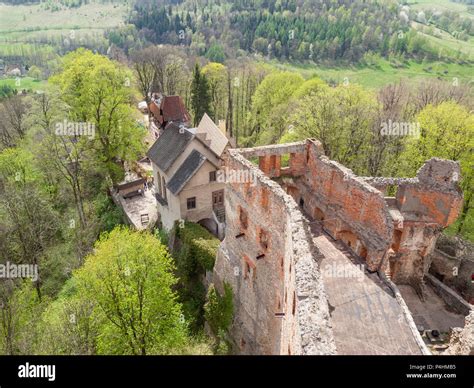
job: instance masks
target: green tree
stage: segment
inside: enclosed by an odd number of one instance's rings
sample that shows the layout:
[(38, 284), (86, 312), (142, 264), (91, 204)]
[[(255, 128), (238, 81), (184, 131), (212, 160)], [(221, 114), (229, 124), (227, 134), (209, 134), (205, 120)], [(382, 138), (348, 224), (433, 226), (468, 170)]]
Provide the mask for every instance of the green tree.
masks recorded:
[[(420, 127), (420, 136), (409, 140), (405, 152), (400, 156), (404, 167), (404, 174), (413, 176), (425, 161), (433, 157), (437, 157), (459, 161), (461, 166), (462, 178), (461, 186), (464, 194), (464, 204), (459, 219), (455, 225), (456, 231), (474, 239), (474, 219), (473, 209), (474, 177), (474, 116), (464, 107), (454, 102), (444, 102), (438, 105), (428, 105), (416, 116)], [(469, 220), (469, 227), (465, 224)]]
[(74, 276), (78, 281), (79, 292), (86, 296), (97, 305), (98, 312), (103, 316), (97, 347), (100, 354), (161, 354), (173, 352), (185, 345), (187, 338), (186, 324), (182, 319), (181, 306), (173, 289), (178, 280), (173, 276), (174, 266), (172, 260), (166, 248), (155, 237), (147, 233), (134, 232), (124, 227), (117, 227), (112, 232), (103, 234), (96, 244), (94, 253), (87, 257), (83, 267), (76, 271)]
[(32, 66), (31, 66), (28, 72), (28, 75), (36, 80), (39, 80), (41, 77), (42, 71), (41, 73), (41, 69), (34, 65)]
[(218, 347), (222, 339), (225, 339), (226, 334), (232, 323), (234, 306), (233, 305), (233, 295), (231, 286), (227, 283), (224, 283), (224, 294), (221, 296), (212, 283), (209, 287), (207, 297), (207, 301), (204, 307), (206, 320), (208, 323), (211, 330), (217, 341), (216, 347)]
[(100, 334), (100, 326), (103, 318), (99, 312), (98, 314), (96, 301), (88, 298), (86, 294), (79, 292), (78, 283), (77, 278), (73, 277), (66, 282), (56, 300), (49, 304), (42, 314), (40, 322), (38, 324), (38, 331), (42, 335), (38, 338), (37, 353), (42, 354), (75, 355), (92, 355), (96, 353), (97, 349), (97, 341)]
[(47, 300), (39, 301), (38, 297), (32, 283), (29, 279), (17, 282), (10, 279), (2, 279), (0, 286), (0, 349), (2, 354), (11, 355), (34, 354), (37, 340), (41, 334), (37, 329), (41, 314), (48, 302)]
[(206, 113), (212, 117), (213, 115), (211, 108), (211, 95), (209, 83), (206, 75), (202, 73), (201, 69), (198, 63), (196, 63), (193, 72), (191, 87), (191, 108), (193, 116), (193, 122), (196, 127), (205, 113)]
[(327, 156), (351, 168), (358, 174), (366, 174), (367, 170), (368, 151), (371, 139), (371, 134), (378, 108), (378, 104), (375, 96), (356, 85), (345, 86), (341, 85), (335, 88), (325, 87), (319, 87), (309, 95), (302, 98), (291, 117), (291, 130), (283, 137), (282, 141), (300, 140), (307, 138), (315, 138), (320, 141)]
[(218, 44), (215, 44), (211, 45), (206, 54), (206, 58), (210, 60), (211, 62), (224, 63), (225, 59), (225, 55), (224, 50), (222, 46)]
[(219, 119), (223, 119), (226, 117), (227, 91), (227, 71), (225, 66), (219, 63), (211, 62), (202, 68), (202, 74), (206, 76), (208, 80), (211, 98), (211, 103), (214, 121), (217, 123)]
[[(0, 233), (0, 244), (6, 248), (0, 252), (0, 258), (19, 263), (27, 263), (38, 266), (38, 273), (41, 274), (40, 262), (44, 251), (56, 241), (58, 229), (57, 223), (58, 217), (48, 200), (46, 192), (46, 187), (42, 185), (42, 176), (33, 164), (33, 158), (30, 153), (19, 148), (7, 149), (0, 153), (0, 229), (6, 233)], [(34, 283), (39, 298), (41, 301), (41, 275)], [(10, 257), (2, 257), (5, 252), (9, 252)]]
[(304, 80), (300, 74), (289, 72), (274, 72), (266, 76), (256, 89), (255, 93), (252, 97), (252, 106), (250, 115), (250, 119), (252, 128), (253, 140), (261, 144), (268, 144), (279, 140), (287, 125), (287, 121), (291, 107), (289, 106), (293, 93), (303, 84)]
[(135, 160), (144, 150), (143, 139), (146, 131), (138, 126), (133, 116), (131, 83), (132, 77), (131, 72), (103, 56), (84, 49), (79, 49), (64, 56), (60, 73), (51, 78), (50, 82), (59, 87), (62, 100), (69, 106), (68, 120), (77, 123), (92, 124), (95, 132), (90, 140), (90, 145), (94, 153), (98, 166), (107, 173), (113, 182), (121, 181), (123, 172), (119, 162)]

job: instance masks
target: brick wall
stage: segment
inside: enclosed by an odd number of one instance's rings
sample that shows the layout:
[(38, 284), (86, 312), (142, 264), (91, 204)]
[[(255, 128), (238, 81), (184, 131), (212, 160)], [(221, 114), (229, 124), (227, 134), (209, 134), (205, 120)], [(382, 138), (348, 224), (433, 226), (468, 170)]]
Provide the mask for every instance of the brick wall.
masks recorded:
[[(255, 182), (226, 182), (225, 208), (227, 220), (226, 237), (220, 248), (214, 271), (214, 281), (220, 290), (224, 281), (230, 283), (233, 289), (236, 310), (232, 330), (237, 352), (245, 354), (334, 354), (336, 350), (331, 329), (327, 303), (318, 267), (321, 255), (313, 244), (309, 222), (320, 222), (324, 229), (336, 239), (341, 240), (365, 261), (369, 270), (388, 272), (396, 283), (408, 283), (423, 293), (423, 278), (430, 266), (429, 256), (442, 229), (456, 218), (462, 203), (462, 195), (458, 186), (459, 166), (456, 162), (433, 159), (425, 163), (415, 178), (382, 178), (358, 177), (349, 169), (326, 157), (319, 142), (309, 139), (302, 142), (229, 151), (225, 167), (232, 170), (248, 170), (253, 173), (239, 176), (256, 176)], [(383, 197), (388, 185), (398, 186), (396, 198)], [(289, 167), (281, 167), (281, 156), (289, 154)], [(258, 157), (260, 170), (248, 160)]]
[[(329, 313), (317, 265), (317, 252), (312, 251), (308, 242), (310, 235), (309, 227), (292, 199), (279, 186), (258, 170), (256, 183), (228, 182), (226, 188), (226, 214), (227, 220), (226, 237), (220, 248), (214, 271), (214, 281), (220, 290), (224, 281), (230, 283), (233, 289), (235, 302), (235, 316), (232, 328), (232, 336), (235, 342), (237, 353), (248, 354), (334, 354), (335, 350), (329, 323)], [(225, 167), (232, 169), (257, 169), (236, 151), (230, 151)]]

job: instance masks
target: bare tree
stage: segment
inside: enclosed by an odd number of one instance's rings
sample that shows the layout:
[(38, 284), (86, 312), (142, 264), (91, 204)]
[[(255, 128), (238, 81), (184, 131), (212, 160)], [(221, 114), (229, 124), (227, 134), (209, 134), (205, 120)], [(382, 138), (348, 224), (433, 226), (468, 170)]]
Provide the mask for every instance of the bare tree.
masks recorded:
[(149, 96), (150, 92), (160, 92), (166, 95), (180, 94), (185, 92), (189, 76), (189, 71), (184, 56), (178, 49), (166, 46), (150, 46), (135, 53), (133, 57), (133, 67), (137, 76), (140, 91), (147, 102), (149, 102)]
[(388, 173), (388, 171), (383, 171), (383, 167), (387, 160), (387, 154), (399, 155), (403, 148), (403, 143), (402, 139), (398, 137), (384, 136), (381, 132), (382, 124), (386, 123), (390, 120), (395, 122), (402, 120), (405, 114), (405, 110), (409, 96), (409, 88), (405, 83), (401, 82), (400, 83), (387, 85), (380, 90), (377, 97), (380, 105), (372, 130), (372, 138), (370, 144), (371, 152), (368, 153), (368, 173), (372, 176), (378, 176), (384, 173)]
[(15, 134), (21, 138), (23, 138), (26, 132), (26, 128), (24, 124), (24, 120), (26, 116), (27, 111), (27, 107), (24, 101), (24, 97), (16, 95), (7, 99), (3, 104), (5, 109), (6, 117), (10, 126), (14, 131)]
[(28, 108), (24, 97), (15, 95), (6, 99), (0, 106), (0, 142), (5, 147), (11, 147), (15, 146), (19, 138), (23, 138), (26, 131), (25, 119)]
[(50, 94), (43, 93), (35, 102), (32, 110), (32, 114), (36, 119), (36, 128), (39, 129), (42, 140), (39, 150), (40, 156), (44, 162), (44, 166), (54, 169), (67, 183), (73, 193), (74, 201), (78, 215), (81, 229), (85, 229), (87, 225), (86, 214), (84, 208), (84, 197), (82, 185), (83, 170), (82, 165), (87, 150), (87, 146), (84, 140), (77, 137), (61, 136), (56, 135), (53, 128), (56, 122), (61, 121), (60, 117), (66, 117), (65, 108), (58, 97)]
[(418, 87), (412, 90), (411, 99), (413, 100), (416, 112), (418, 112), (428, 105), (437, 105), (442, 102), (451, 100), (466, 106), (473, 105), (470, 101), (471, 95), (471, 91), (468, 85), (463, 85), (457, 80), (450, 82), (435, 80), (430, 80), (421, 83)]

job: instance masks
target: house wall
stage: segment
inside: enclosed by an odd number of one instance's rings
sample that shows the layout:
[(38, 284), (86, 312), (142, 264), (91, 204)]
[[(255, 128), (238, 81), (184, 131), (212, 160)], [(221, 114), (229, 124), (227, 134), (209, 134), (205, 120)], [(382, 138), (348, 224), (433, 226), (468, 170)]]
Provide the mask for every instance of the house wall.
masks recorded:
[[(185, 186), (178, 196), (174, 195), (167, 189), (167, 196), (168, 206), (163, 206), (157, 202), (157, 204), (163, 226), (166, 230), (170, 230), (174, 225), (175, 221), (182, 219), (197, 222), (205, 218), (212, 218), (212, 192), (219, 190), (224, 188), (224, 184), (219, 182), (209, 183), (209, 172), (217, 169), (214, 165), (220, 165), (220, 160), (205, 146), (197, 140), (193, 140), (188, 145), (181, 155), (177, 158), (166, 174), (162, 171), (152, 162), (155, 189), (158, 190), (158, 179), (157, 170), (167, 183), (193, 150), (195, 149), (204, 155), (208, 160), (201, 167)], [(197, 201), (197, 206), (195, 210), (187, 210), (187, 203), (186, 199), (195, 196)]]
[[(226, 187), (224, 182), (209, 182), (209, 173), (212, 171), (217, 171), (215, 166), (206, 161), (186, 185), (179, 195), (181, 212), (183, 218), (192, 222), (197, 222), (206, 218), (212, 218), (212, 193), (215, 191), (222, 190)], [(190, 210), (187, 209), (187, 198), (191, 197), (196, 197), (196, 209)]]

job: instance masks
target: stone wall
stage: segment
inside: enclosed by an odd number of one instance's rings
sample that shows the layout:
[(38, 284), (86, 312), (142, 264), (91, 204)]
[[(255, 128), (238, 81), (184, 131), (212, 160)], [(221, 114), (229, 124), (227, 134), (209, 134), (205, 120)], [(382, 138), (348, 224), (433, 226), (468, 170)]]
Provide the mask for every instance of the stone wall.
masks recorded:
[[(309, 222), (317, 223), (335, 239), (342, 240), (356, 255), (365, 260), (368, 270), (387, 273), (395, 283), (410, 284), (423, 294), (423, 279), (431, 263), (429, 258), (439, 233), (457, 217), (462, 203), (462, 195), (458, 186), (459, 168), (458, 163), (434, 158), (424, 164), (415, 178), (382, 178), (358, 177), (349, 169), (326, 157), (319, 142), (309, 139), (302, 142), (229, 151), (225, 164), (227, 169), (253, 172), (239, 176), (256, 176), (256, 181), (227, 182), (225, 201), (227, 223), (226, 236), (220, 248), (214, 272), (215, 285), (221, 289), (224, 280), (233, 286), (236, 311), (232, 334), (239, 354), (331, 354), (336, 353), (327, 303), (318, 266), (321, 256), (313, 241)], [(389, 186), (396, 186), (396, 197), (383, 197)], [(283, 157), (288, 157), (288, 166), (282, 166)], [(300, 209), (310, 216), (310, 221), (305, 218)], [(259, 159), (258, 167), (249, 161)]]
[(426, 281), (431, 285), (436, 294), (442, 298), (446, 304), (448, 306), (457, 313), (466, 316), (474, 309), (474, 306), (470, 304), (466, 301), (452, 289), (444, 284), (433, 276), (428, 273), (425, 276)]
[(415, 178), (394, 178), (364, 177), (363, 180), (385, 193), (391, 188), (397, 190), (394, 198), (385, 197), (394, 222), (394, 232), (391, 245), (386, 262), (388, 266), (387, 270), (394, 281), (399, 284), (411, 284), (422, 296), (424, 285), (423, 278), (430, 268), (432, 256), (437, 238), (440, 236), (442, 229), (454, 222), (459, 214), (462, 204), (462, 193), (459, 187), (460, 173), (460, 168), (457, 162), (435, 158), (431, 158), (421, 167)]
[[(223, 282), (227, 282), (233, 287), (235, 304), (235, 315), (231, 332), (236, 345), (236, 352), (243, 354), (335, 354), (335, 347), (330, 326), (328, 307), (317, 263), (318, 253), (312, 245), (311, 234), (307, 222), (292, 199), (274, 182), (242, 156), (246, 151), (231, 150), (226, 161), (226, 168), (237, 170), (252, 169), (257, 179), (253, 182), (227, 182), (226, 187), (226, 236), (220, 248), (214, 271), (213, 281), (218, 289), (222, 290)], [(273, 163), (269, 170), (273, 171)]]
[(286, 185), (296, 200), (316, 221), (320, 221), (325, 230), (334, 238), (343, 240), (351, 249), (366, 260), (368, 268), (374, 272), (378, 269), (389, 246), (393, 232), (393, 225), (387, 205), (382, 194), (376, 189), (358, 177), (349, 169), (336, 162), (329, 160), (323, 153), (319, 143), (310, 140), (307, 144), (307, 161), (305, 173), (299, 177), (295, 177), (293, 186), (289, 181)]
[(431, 265), (429, 270), (431, 274), (448, 286), (451, 287), (465, 299), (469, 304), (474, 304), (474, 288), (472, 276), (474, 275), (474, 244), (470, 243), (459, 238), (445, 236), (443, 235), (437, 240), (436, 247), (430, 256)]
[(464, 328), (454, 328), (451, 334), (449, 346), (445, 354), (452, 355), (474, 355), (474, 311), (470, 311), (472, 312), (467, 316), (465, 320), (465, 324)]

